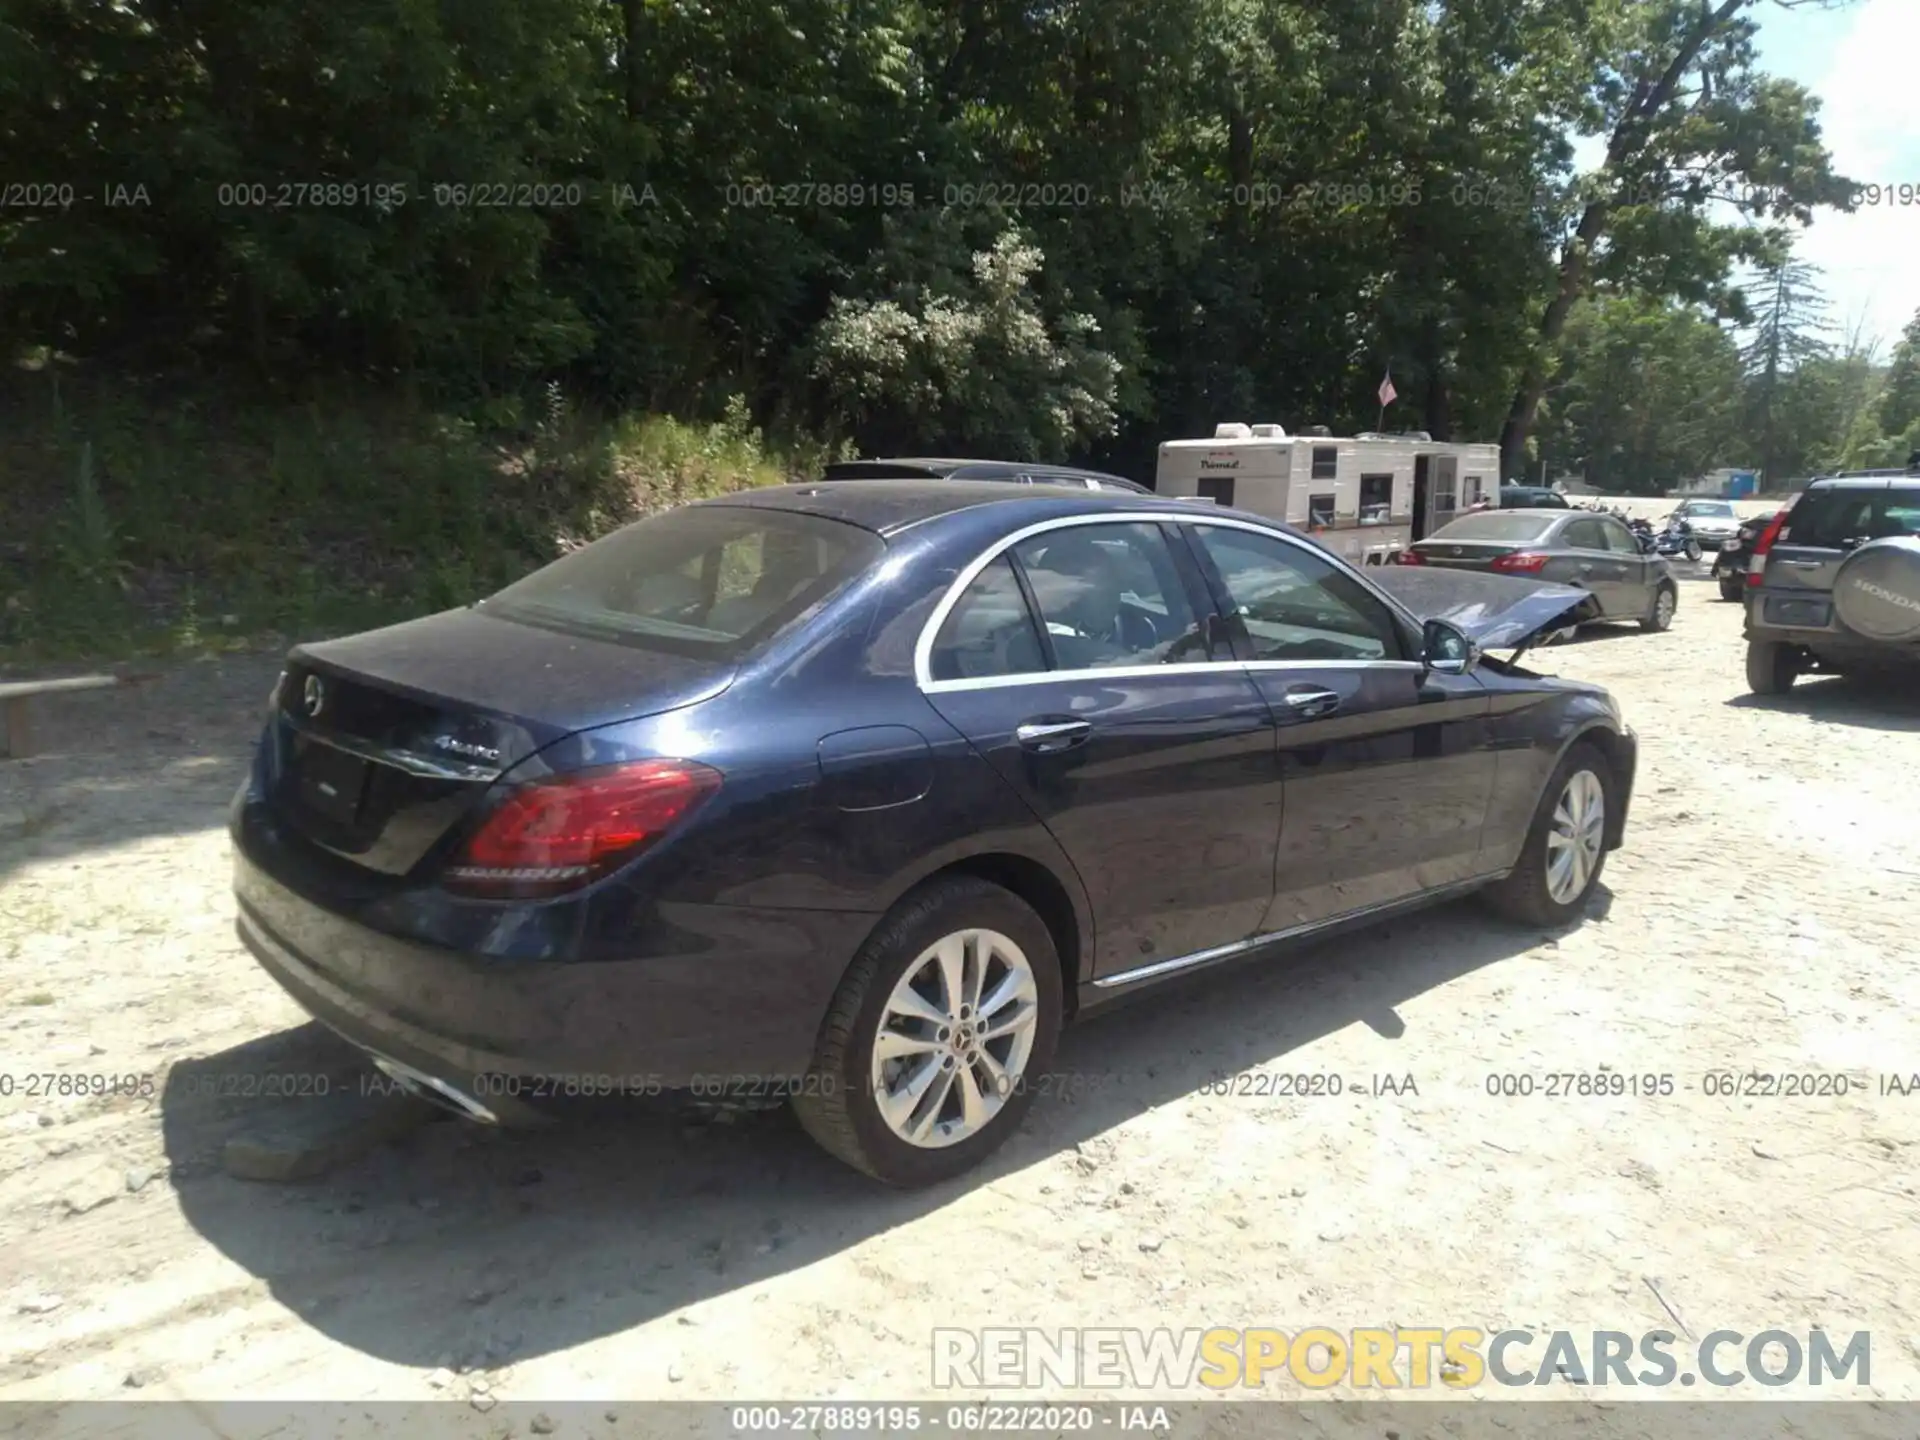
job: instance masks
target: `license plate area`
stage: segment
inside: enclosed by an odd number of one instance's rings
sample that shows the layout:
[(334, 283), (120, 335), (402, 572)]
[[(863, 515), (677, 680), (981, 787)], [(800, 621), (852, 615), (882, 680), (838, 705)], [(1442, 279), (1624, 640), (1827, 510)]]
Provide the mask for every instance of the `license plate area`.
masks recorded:
[(1831, 604), (1826, 598), (1803, 598), (1768, 595), (1764, 607), (1764, 622), (1771, 625), (1801, 628), (1827, 628), (1831, 622)]
[(358, 820), (367, 788), (370, 766), (366, 760), (307, 735), (299, 735), (294, 742), (294, 767), (299, 798), (303, 806), (319, 817), (340, 827), (353, 827)]

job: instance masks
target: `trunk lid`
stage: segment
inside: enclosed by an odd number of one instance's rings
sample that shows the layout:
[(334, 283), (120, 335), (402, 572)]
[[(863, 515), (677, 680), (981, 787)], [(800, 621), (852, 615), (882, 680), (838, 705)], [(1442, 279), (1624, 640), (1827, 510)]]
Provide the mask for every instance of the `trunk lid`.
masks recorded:
[(1513, 576), (1416, 566), (1389, 566), (1367, 571), (1371, 578), (1421, 620), (1440, 619), (1457, 627), (1483, 650), (1523, 650), (1543, 633), (1564, 627), (1570, 615), (1592, 601), (1592, 593), (1579, 588)]
[(1516, 542), (1470, 541), (1447, 541), (1425, 540), (1412, 547), (1426, 564), (1443, 568), (1488, 571), (1495, 560), (1502, 556), (1516, 553), (1530, 548), (1528, 544)]
[(369, 870), (396, 876), (408, 873), (473, 813), (497, 778), (544, 747), (574, 731), (674, 709), (717, 695), (733, 681), (733, 662), (703, 659), (561, 634), (464, 609), (338, 640), (294, 648), (277, 694), (271, 737), (274, 774), (269, 800), (275, 811), (312, 842)]

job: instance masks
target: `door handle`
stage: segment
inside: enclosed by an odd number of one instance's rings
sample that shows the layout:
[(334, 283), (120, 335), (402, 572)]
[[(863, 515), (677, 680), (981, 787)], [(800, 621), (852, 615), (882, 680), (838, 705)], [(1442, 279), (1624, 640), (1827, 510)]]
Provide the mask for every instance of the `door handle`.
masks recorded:
[(1578, 566), (1579, 573), (1589, 573), (1594, 570), (1595, 566), (1591, 563), (1584, 563)]
[(1083, 742), (1091, 735), (1092, 727), (1087, 720), (1034, 720), (1023, 723), (1016, 728), (1015, 739), (1023, 748), (1038, 753), (1054, 753), (1074, 747)]
[(1301, 715), (1307, 717), (1315, 717), (1331, 713), (1338, 708), (1341, 702), (1339, 694), (1331, 690), (1318, 688), (1291, 690), (1284, 697), (1287, 705)]

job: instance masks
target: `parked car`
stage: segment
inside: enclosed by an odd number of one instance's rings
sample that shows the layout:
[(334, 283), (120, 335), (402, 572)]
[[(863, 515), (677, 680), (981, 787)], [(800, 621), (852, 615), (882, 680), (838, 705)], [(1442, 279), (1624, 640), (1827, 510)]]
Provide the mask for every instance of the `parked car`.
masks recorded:
[(1841, 476), (1812, 480), (1791, 509), (1776, 515), (1757, 540), (1747, 576), (1746, 666), (1749, 689), (1758, 694), (1784, 693), (1804, 673), (1881, 673), (1920, 670), (1920, 473), (1895, 476)]
[(1731, 502), (1714, 499), (1690, 499), (1682, 502), (1669, 517), (1684, 520), (1705, 552), (1712, 553), (1722, 548), (1728, 540), (1736, 538), (1740, 523), (1737, 511)]
[(1014, 497), (1002, 483), (871, 480), (755, 490), (659, 513), (574, 552), (473, 606), (290, 651), (253, 768), (231, 810), (239, 932), (260, 963), (311, 1013), (370, 1053), (386, 1074), (479, 1120), (516, 1119), (542, 1094), (745, 1090), (787, 1101), (828, 1152), (889, 1184), (927, 1184), (975, 1166), (1016, 1128), (1064, 1022), (1188, 972), (1472, 891), (1535, 926), (1575, 919), (1625, 830), (1638, 747), (1614, 700), (1596, 685), (1535, 675), (1479, 647), (1520, 648), (1586, 598), (1571, 588), (1490, 575), (1357, 571), (1312, 540), (1245, 512), (1094, 492)]
[(1102, 472), (1028, 462), (927, 458), (892, 458), (830, 463), (825, 469), (823, 477), (829, 480), (931, 478), (955, 480), (986, 480), (1027, 484), (1064, 485), (1074, 489), (1117, 490), (1135, 494), (1153, 494), (1150, 488), (1132, 480)]
[(1711, 574), (1717, 582), (1721, 599), (1727, 601), (1743, 601), (1746, 593), (1746, 575), (1758, 538), (1772, 521), (1772, 515), (1749, 519), (1740, 525), (1733, 539), (1724, 542), (1714, 561)]
[(1501, 485), (1499, 495), (1499, 509), (1572, 509), (1564, 495), (1549, 487), (1538, 487), (1515, 485)]
[(1575, 586), (1591, 593), (1592, 603), (1573, 617), (1577, 624), (1598, 620), (1636, 620), (1649, 631), (1666, 631), (1677, 611), (1678, 585), (1666, 561), (1615, 517), (1571, 510), (1507, 510), (1460, 516), (1402, 554), (1401, 563), (1523, 576)]

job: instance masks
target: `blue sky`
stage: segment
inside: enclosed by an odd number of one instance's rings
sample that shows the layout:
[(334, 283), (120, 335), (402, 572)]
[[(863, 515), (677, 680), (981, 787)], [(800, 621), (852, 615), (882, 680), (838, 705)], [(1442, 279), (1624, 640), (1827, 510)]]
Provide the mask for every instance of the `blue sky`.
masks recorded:
[[(1843, 9), (1761, 7), (1759, 44), (1763, 65), (1770, 72), (1799, 81), (1822, 100), (1821, 123), (1838, 169), (1857, 182), (1920, 188), (1920, 105), (1915, 104), (1915, 62), (1920, 53), (1920, 0), (1859, 0)], [(1838, 341), (1857, 323), (1889, 349), (1920, 306), (1920, 204), (1863, 206), (1851, 215), (1820, 213), (1800, 246), (1803, 258), (1823, 268)]]
[[(1920, 50), (1920, 0), (1858, 0), (1837, 10), (1811, 5), (1788, 9), (1769, 2), (1758, 7), (1760, 59), (1766, 71), (1800, 82), (1822, 101), (1821, 124), (1838, 171), (1859, 183), (1920, 189), (1920, 76), (1915, 73)], [(1920, 306), (1920, 204), (1863, 206), (1851, 215), (1821, 211), (1802, 241), (1800, 256), (1822, 269), (1837, 343), (1859, 326), (1864, 338), (1880, 340), (1883, 359)], [(1596, 162), (1605, 142), (1591, 141), (1580, 146), (1580, 163)]]

